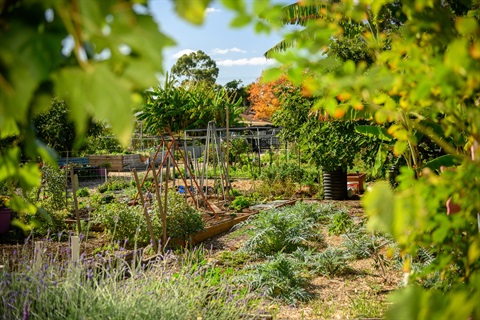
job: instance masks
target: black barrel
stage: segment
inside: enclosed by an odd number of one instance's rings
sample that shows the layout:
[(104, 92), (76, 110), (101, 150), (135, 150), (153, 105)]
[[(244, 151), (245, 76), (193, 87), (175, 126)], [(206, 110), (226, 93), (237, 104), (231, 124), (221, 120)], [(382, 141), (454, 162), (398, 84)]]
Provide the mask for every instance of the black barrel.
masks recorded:
[(324, 199), (327, 200), (343, 200), (347, 199), (347, 172), (342, 170), (332, 171), (331, 172), (325, 171), (323, 173), (323, 177)]

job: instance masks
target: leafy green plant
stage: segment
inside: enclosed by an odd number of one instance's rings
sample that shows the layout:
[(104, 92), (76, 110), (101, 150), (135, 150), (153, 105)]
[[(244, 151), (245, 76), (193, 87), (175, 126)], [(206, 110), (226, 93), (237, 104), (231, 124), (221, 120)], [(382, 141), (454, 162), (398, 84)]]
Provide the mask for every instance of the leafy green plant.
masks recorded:
[(269, 211), (261, 213), (254, 218), (249, 224), (255, 232), (254, 236), (243, 243), (242, 250), (255, 254), (264, 256), (273, 254), (277, 252), (291, 252), (300, 246), (304, 245), (305, 241), (313, 234), (310, 228), (311, 221), (303, 219), (294, 213), (282, 210), (269, 210)]
[(303, 177), (303, 171), (299, 164), (291, 162), (285, 162), (287, 163), (282, 163), (278, 165), (276, 164), (262, 168), (262, 172), (260, 178), (268, 182), (269, 183), (278, 180), (284, 183), (287, 179), (297, 183), (301, 182)]
[(294, 304), (300, 301), (305, 301), (309, 299), (310, 295), (305, 288), (307, 282), (301, 273), (301, 268), (293, 261), (284, 254), (276, 254), (267, 261), (248, 267), (245, 275), (240, 276), (238, 279), (241, 283), (249, 283), (253, 289), (259, 290), (270, 297), (283, 300), (290, 304)]
[(316, 250), (311, 248), (299, 248), (291, 254), (291, 258), (308, 273), (315, 275), (319, 274), (329, 276), (337, 276), (342, 275), (349, 270), (348, 261), (352, 258), (346, 250), (330, 247), (321, 252), (316, 252)]
[(112, 194), (106, 194), (101, 196), (100, 201), (101, 204), (108, 204), (116, 201), (116, 199), (114, 195)]
[(240, 212), (243, 210), (241, 209), (247, 208), (251, 205), (250, 200), (248, 197), (242, 196), (237, 196), (232, 202), (230, 206), (230, 208), (238, 212)]
[(291, 198), (295, 193), (297, 189), (297, 185), (288, 179), (284, 181), (277, 180), (270, 182), (266, 181), (262, 181), (256, 190), (258, 194), (267, 199), (275, 199), (279, 197), (284, 198)]
[(274, 209), (259, 213), (252, 219), (246, 222), (255, 232), (253, 237), (244, 242), (242, 249), (255, 254), (266, 256), (279, 252), (289, 253), (304, 245), (307, 240), (315, 235), (313, 231), (314, 221), (302, 215), (302, 210), (298, 207), (294, 206), (289, 208)]
[(348, 231), (354, 226), (354, 223), (353, 218), (348, 215), (347, 211), (343, 210), (339, 210), (333, 215), (330, 223), (328, 227), (329, 232), (330, 234), (339, 235)]
[(314, 255), (314, 268), (315, 272), (324, 275), (333, 276), (337, 276), (342, 274), (348, 270), (348, 262), (350, 259), (350, 255), (344, 250), (333, 248), (327, 248), (326, 250), (318, 254)]
[(10, 199), (8, 196), (0, 195), (0, 208), (7, 207), (9, 203)]

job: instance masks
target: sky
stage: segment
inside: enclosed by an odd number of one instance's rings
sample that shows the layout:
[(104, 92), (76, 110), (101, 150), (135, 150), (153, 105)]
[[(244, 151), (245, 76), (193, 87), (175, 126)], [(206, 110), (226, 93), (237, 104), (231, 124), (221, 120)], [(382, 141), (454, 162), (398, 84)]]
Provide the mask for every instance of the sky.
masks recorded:
[[(258, 80), (263, 70), (275, 63), (271, 60), (267, 60), (262, 54), (282, 40), (281, 33), (272, 33), (268, 35), (255, 33), (252, 26), (239, 29), (233, 29), (228, 26), (234, 14), (214, 1), (207, 10), (207, 16), (203, 26), (194, 26), (183, 20), (176, 14), (171, 0), (149, 0), (149, 7), (154, 18), (160, 26), (160, 30), (175, 40), (178, 45), (164, 50), (164, 66), (166, 71), (170, 70), (178, 58), (193, 51), (201, 50), (211, 57), (216, 62), (219, 72), (217, 83), (223, 85), (232, 80), (242, 80), (242, 85), (247, 85)], [(295, 0), (274, 0), (275, 3), (291, 3)]]

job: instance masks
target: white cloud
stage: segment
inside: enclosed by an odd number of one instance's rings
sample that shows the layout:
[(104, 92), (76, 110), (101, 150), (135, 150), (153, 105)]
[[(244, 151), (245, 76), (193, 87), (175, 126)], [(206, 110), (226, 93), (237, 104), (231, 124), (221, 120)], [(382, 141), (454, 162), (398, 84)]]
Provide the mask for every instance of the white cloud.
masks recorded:
[(188, 55), (189, 54), (193, 52), (197, 52), (191, 49), (185, 49), (180, 51), (179, 51), (171, 56), (176, 59), (177, 59), (186, 54)]
[(267, 59), (263, 57), (254, 57), (252, 58), (233, 59), (228, 59), (217, 61), (216, 62), (218, 66), (230, 67), (233, 66), (260, 66), (265, 65), (263, 66), (271, 65), (275, 64), (275, 60)]
[(226, 54), (230, 52), (245, 53), (246, 53), (246, 51), (238, 48), (236, 47), (232, 47), (234, 48), (230, 48), (224, 49), (216, 48), (212, 50), (212, 54), (215, 54), (222, 55)]
[(213, 7), (208, 7), (205, 11), (205, 13), (206, 15), (218, 12), (221, 12), (221, 10)]

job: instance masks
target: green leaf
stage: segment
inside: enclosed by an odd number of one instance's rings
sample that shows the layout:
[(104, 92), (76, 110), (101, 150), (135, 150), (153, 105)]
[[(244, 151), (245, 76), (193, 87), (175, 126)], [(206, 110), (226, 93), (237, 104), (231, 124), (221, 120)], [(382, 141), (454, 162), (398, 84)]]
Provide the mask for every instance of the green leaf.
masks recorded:
[[(98, 119), (108, 121), (112, 127), (114, 133), (124, 145), (128, 144), (133, 127), (132, 101), (133, 93), (130, 88), (128, 82), (115, 76), (107, 66), (103, 64), (97, 64), (86, 72), (79, 68), (65, 68), (53, 76), (56, 86), (57, 95), (63, 98), (68, 102), (72, 112), (72, 117), (77, 120), (79, 134), (84, 134), (86, 130), (86, 122), (88, 115), (92, 115)], [(105, 86), (106, 82), (110, 85)]]
[(283, 70), (280, 68), (270, 68), (266, 70), (265, 70), (262, 75), (262, 81), (266, 83), (269, 82), (273, 81), (277, 79), (283, 74)]
[(440, 167), (444, 166), (445, 167), (449, 167), (457, 165), (459, 165), (461, 162), (459, 158), (453, 155), (443, 155), (428, 162), (424, 164), (422, 168), (429, 168), (432, 170), (440, 170)]
[[(253, 3), (253, 12), (258, 16), (260, 16), (269, 6), (270, 5), (269, 0), (255, 0)], [(239, 0), (238, 2), (240, 2)]]
[(231, 20), (230, 25), (231, 27), (238, 28), (243, 27), (247, 25), (252, 21), (251, 17), (245, 14), (242, 14), (235, 17), (235, 18)]
[[(246, 9), (245, 8), (245, 3), (244, 1), (234, 0), (221, 0), (223, 5), (227, 8), (242, 14), (245, 13)], [(257, 3), (258, 0), (256, 0)]]
[(175, 1), (175, 9), (178, 14), (183, 18), (188, 21), (194, 24), (199, 25), (203, 23), (205, 16), (205, 11), (207, 7), (211, 0), (182, 0), (180, 1)]
[(379, 182), (374, 185), (371, 191), (367, 192), (364, 197), (362, 203), (369, 218), (368, 226), (373, 230), (380, 230), (387, 233), (394, 234), (394, 207), (395, 201), (393, 193), (390, 186), (387, 182)]
[(396, 141), (396, 142), (394, 146), (394, 154), (397, 156), (404, 154), (408, 147), (408, 142), (406, 141)]
[(476, 32), (477, 32), (479, 26), (478, 25), (477, 20), (472, 17), (459, 17), (455, 23), (455, 26), (457, 30), (460, 34), (472, 34)]
[(388, 147), (382, 144), (379, 148), (375, 158), (375, 163), (373, 168), (372, 169), (372, 175), (375, 176), (377, 175), (379, 171), (383, 166), (387, 158), (388, 152)]
[(392, 141), (393, 137), (390, 135), (386, 129), (379, 126), (365, 125), (360, 125), (355, 127), (355, 130), (359, 133), (363, 134), (370, 137), (375, 137), (383, 141), (388, 142)]
[(350, 75), (355, 73), (356, 65), (355, 67), (355, 62), (351, 60), (349, 60), (345, 62), (343, 66), (343, 71), (344, 69), (345, 74)]

